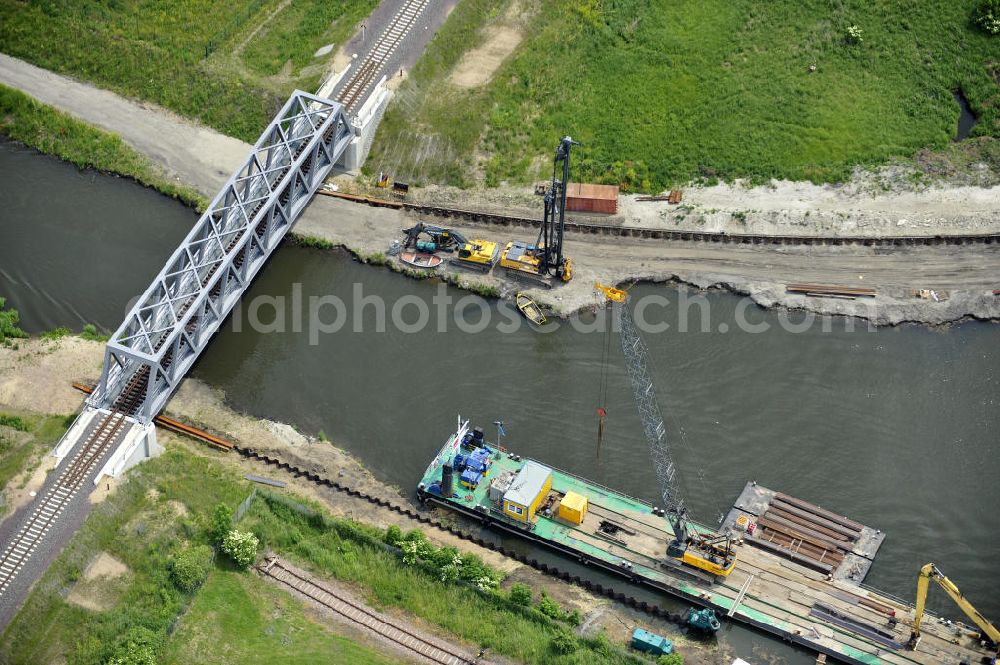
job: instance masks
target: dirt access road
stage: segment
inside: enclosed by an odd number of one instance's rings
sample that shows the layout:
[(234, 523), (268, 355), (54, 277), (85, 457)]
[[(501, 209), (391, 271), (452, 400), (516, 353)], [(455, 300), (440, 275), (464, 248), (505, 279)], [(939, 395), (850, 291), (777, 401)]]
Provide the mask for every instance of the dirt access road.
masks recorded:
[[(677, 279), (702, 287), (716, 285), (749, 295), (760, 305), (810, 309), (819, 313), (857, 315), (883, 325), (911, 321), (942, 324), (968, 317), (1000, 319), (1000, 299), (991, 293), (1000, 287), (1000, 245), (905, 248), (832, 247), (810, 248), (710, 246), (693, 243), (602, 238), (570, 235), (566, 252), (574, 258), (576, 277), (570, 285), (538, 294), (539, 300), (553, 306), (557, 312), (565, 313), (594, 304), (593, 280), (620, 283), (638, 279), (657, 281)], [(0, 54), (0, 80), (80, 118), (120, 134), (123, 139), (182, 182), (212, 196), (251, 147), (153, 105), (139, 103)], [(321, 237), (360, 253), (383, 252), (414, 219), (396, 211), (372, 208), (318, 196), (299, 223), (295, 232)], [(784, 287), (789, 281), (875, 287), (880, 293), (875, 300), (842, 301), (785, 294)], [(992, 229), (1000, 218), (1000, 198), (991, 190), (975, 190), (976, 203), (961, 215), (974, 214), (973, 231)], [(788, 209), (808, 210), (808, 193), (826, 198), (822, 206), (828, 214), (839, 205), (852, 212), (856, 207), (849, 195), (841, 205), (831, 201), (827, 189), (805, 184), (788, 203)], [(511, 237), (534, 240), (532, 233), (458, 225), (467, 233), (501, 240)], [(921, 200), (918, 205), (936, 215), (948, 208), (961, 210), (963, 204), (945, 191), (925, 195), (941, 199), (940, 205)], [(866, 198), (864, 205), (886, 220), (912, 213), (913, 197), (905, 198), (909, 205), (895, 217), (887, 211), (894, 194), (873, 203)], [(914, 289), (932, 289), (948, 296), (940, 302), (917, 299), (910, 294)], [(482, 278), (477, 275), (465, 279), (493, 284), (508, 294), (518, 288), (495, 277)], [(469, 198), (491, 198), (490, 192), (466, 194)], [(463, 193), (449, 192), (456, 205)], [(703, 192), (710, 200), (722, 191)], [(643, 219), (638, 225), (650, 226), (654, 219)], [(949, 223), (951, 233), (963, 230)], [(689, 200), (700, 196), (689, 189)], [(773, 200), (780, 188), (767, 195)], [(837, 207), (837, 216), (848, 215)], [(515, 210), (520, 202), (510, 201)]]

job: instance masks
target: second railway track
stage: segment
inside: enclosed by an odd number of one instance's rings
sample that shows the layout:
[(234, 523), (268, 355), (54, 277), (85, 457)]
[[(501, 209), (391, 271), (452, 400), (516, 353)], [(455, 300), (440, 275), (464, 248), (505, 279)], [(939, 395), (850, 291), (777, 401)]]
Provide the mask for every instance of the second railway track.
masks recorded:
[(257, 568), (261, 573), (286, 585), (339, 615), (383, 637), (403, 649), (419, 656), (422, 660), (443, 665), (463, 665), (474, 661), (472, 657), (436, 640), (431, 640), (384, 616), (371, 610), (317, 581), (310, 579), (283, 565), (280, 560), (274, 559)]

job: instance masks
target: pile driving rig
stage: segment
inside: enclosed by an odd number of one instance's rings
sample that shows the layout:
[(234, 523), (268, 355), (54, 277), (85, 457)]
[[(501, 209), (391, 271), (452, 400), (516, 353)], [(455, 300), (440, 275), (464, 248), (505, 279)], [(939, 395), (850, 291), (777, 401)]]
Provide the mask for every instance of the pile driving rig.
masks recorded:
[(569, 282), (572, 277), (572, 261), (563, 254), (566, 197), (566, 187), (569, 179), (571, 146), (580, 144), (568, 136), (562, 139), (554, 157), (552, 182), (544, 197), (544, 216), (535, 245), (514, 241), (508, 242), (501, 255), (500, 263), (510, 277), (550, 288), (553, 281)]

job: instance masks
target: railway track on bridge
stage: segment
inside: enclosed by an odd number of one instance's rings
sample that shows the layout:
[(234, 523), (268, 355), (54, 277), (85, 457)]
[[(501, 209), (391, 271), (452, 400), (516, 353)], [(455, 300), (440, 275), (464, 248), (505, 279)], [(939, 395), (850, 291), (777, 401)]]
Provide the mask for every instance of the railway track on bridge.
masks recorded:
[(429, 3), (429, 0), (408, 0), (393, 17), (372, 48), (361, 60), (357, 68), (349, 78), (346, 84), (339, 94), (339, 99), (348, 114), (355, 113), (357, 105), (364, 100), (364, 94), (377, 80), (384, 70), (392, 56), (413, 27), (417, 19)]
[(437, 640), (432, 640), (356, 602), (331, 588), (304, 576), (282, 564), (279, 559), (275, 558), (258, 567), (261, 574), (269, 577), (293, 589), (318, 604), (385, 639), (428, 662), (443, 665), (463, 665), (474, 662), (471, 656)]

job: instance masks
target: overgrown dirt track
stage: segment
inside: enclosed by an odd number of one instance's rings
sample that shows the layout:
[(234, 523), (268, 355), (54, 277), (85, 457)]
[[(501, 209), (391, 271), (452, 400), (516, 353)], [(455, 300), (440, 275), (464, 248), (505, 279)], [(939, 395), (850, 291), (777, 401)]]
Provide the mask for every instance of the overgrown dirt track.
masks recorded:
[(593, 593), (605, 596), (653, 616), (681, 624), (685, 619), (684, 615), (672, 612), (609, 587), (560, 569), (480, 537), (388, 499), (373, 496), (310, 471), (303, 470), (280, 459), (259, 453), (246, 447), (235, 445), (232, 449), (245, 458), (262, 462), (270, 466), (286, 471), (297, 478), (304, 478), (317, 485), (329, 488), (376, 505), (490, 550), (496, 552), (558, 579), (576, 584)]

